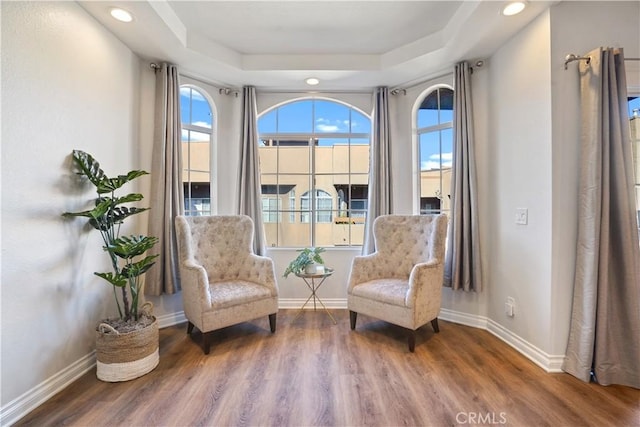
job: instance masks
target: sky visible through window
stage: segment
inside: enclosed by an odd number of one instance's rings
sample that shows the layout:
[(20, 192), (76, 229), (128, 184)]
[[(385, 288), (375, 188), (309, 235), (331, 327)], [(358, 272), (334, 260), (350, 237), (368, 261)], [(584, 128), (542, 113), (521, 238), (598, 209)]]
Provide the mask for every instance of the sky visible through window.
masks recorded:
[(422, 104), (417, 113), (417, 125), (419, 137), (420, 168), (422, 171), (446, 169), (451, 168), (452, 164), (453, 146), (453, 132), (451, 124), (453, 120), (452, 99), (453, 91), (443, 87), (436, 90), (428, 94), (426, 98), (422, 100)]
[[(355, 109), (350, 109), (347, 105), (327, 100), (317, 100), (296, 101), (279, 106), (277, 115), (275, 108), (261, 115), (258, 120), (259, 134), (313, 133), (320, 134), (361, 133), (366, 134), (371, 132), (370, 119)], [(187, 87), (182, 87), (180, 91), (183, 122), (202, 127), (211, 129), (213, 120), (211, 110), (206, 99), (198, 92)], [(438, 143), (434, 141), (424, 145), (421, 151), (421, 164), (423, 170), (446, 168), (451, 166), (451, 159), (452, 155), (450, 146), (443, 146), (442, 156), (440, 155)], [(318, 143), (321, 147), (348, 143), (347, 138), (321, 138)], [(437, 122), (437, 110), (421, 110), (420, 114), (425, 123)], [(351, 138), (351, 144), (369, 144), (367, 139)], [(189, 102), (191, 102), (191, 117), (189, 117)], [(312, 117), (315, 109), (315, 121)]]
[(181, 114), (182, 122), (193, 125), (210, 129), (212, 128), (212, 116), (211, 109), (207, 100), (196, 90), (194, 90), (189, 87), (181, 87), (180, 90)]
[[(260, 134), (312, 134), (370, 134), (370, 119), (355, 109), (350, 109), (347, 105), (327, 100), (298, 100), (278, 107), (266, 112), (259, 117), (258, 124)], [(331, 138), (319, 138), (318, 145), (325, 146), (349, 143), (346, 138), (340, 138), (335, 136)], [(352, 139), (350, 144), (368, 143), (367, 140)]]
[(628, 104), (629, 112), (629, 117), (632, 117), (634, 113), (634, 110), (636, 110), (636, 114), (640, 117), (640, 96), (637, 97), (629, 100)]
[[(310, 101), (294, 102), (281, 106), (279, 115), (276, 119), (276, 110), (274, 109), (260, 116), (259, 123), (259, 133), (312, 133), (370, 133), (369, 119), (355, 110), (351, 110), (351, 118), (349, 118), (349, 108), (342, 104), (334, 102), (316, 100), (315, 105), (316, 121), (312, 122), (312, 105)], [(191, 91), (191, 115), (189, 122), (194, 125), (212, 129), (212, 113), (207, 101), (196, 91), (192, 91), (187, 87), (183, 87), (180, 91), (182, 116), (184, 120), (188, 116), (189, 92)], [(424, 145), (425, 150), (421, 150), (421, 169), (426, 170), (439, 168), (442, 161), (442, 167), (451, 167), (452, 152), (445, 147), (441, 156), (438, 150), (438, 145), (435, 141)], [(427, 123), (437, 122), (438, 110), (420, 110), (420, 121)], [(335, 138), (319, 140), (319, 145), (329, 145), (347, 143), (346, 139)], [(634, 108), (640, 110), (640, 97), (629, 101), (629, 116), (633, 115)], [(360, 142), (353, 139), (351, 144)]]

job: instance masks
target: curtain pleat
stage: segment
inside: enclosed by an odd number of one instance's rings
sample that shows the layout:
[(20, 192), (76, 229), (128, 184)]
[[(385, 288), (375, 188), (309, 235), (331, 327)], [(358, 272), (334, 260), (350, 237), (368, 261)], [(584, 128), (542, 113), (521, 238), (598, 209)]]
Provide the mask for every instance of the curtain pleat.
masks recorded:
[(581, 148), (577, 251), (573, 303), (569, 337), (563, 370), (587, 382), (592, 378), (602, 385), (617, 384), (640, 388), (640, 250), (633, 187), (632, 152), (630, 140), (625, 69), (622, 49), (599, 49), (589, 52), (590, 62), (581, 61), (579, 68), (581, 83)]
[(180, 290), (178, 267), (177, 242), (174, 225), (175, 216), (183, 214), (183, 191), (181, 171), (181, 146), (180, 89), (178, 68), (174, 65), (164, 63), (156, 72), (155, 118), (151, 173), (151, 190), (149, 218), (149, 235), (158, 237), (159, 241), (148, 253), (159, 255), (155, 265), (146, 273), (145, 286), (145, 294), (150, 295), (173, 294)]
[(257, 109), (256, 92), (254, 87), (248, 86), (243, 89), (241, 146), (239, 176), (239, 192), (238, 213), (247, 215), (253, 219), (254, 225), (254, 252), (258, 255), (266, 255), (266, 239), (263, 226), (259, 161), (257, 119)]
[(373, 234), (373, 222), (378, 216), (392, 213), (392, 196), (391, 161), (391, 145), (389, 111), (389, 91), (387, 87), (378, 87), (375, 93), (373, 119), (373, 136), (371, 146), (368, 191), (368, 206), (364, 232), (364, 239), (361, 254), (366, 255), (375, 252), (375, 240)]
[(449, 225), (447, 250), (445, 264), (444, 285), (456, 290), (461, 289), (465, 291), (482, 291), (482, 277), (478, 223), (477, 188), (473, 123), (473, 115), (471, 81), (471, 69), (466, 61), (455, 65), (454, 96), (454, 135), (453, 162), (451, 184), (451, 200), (452, 204)]

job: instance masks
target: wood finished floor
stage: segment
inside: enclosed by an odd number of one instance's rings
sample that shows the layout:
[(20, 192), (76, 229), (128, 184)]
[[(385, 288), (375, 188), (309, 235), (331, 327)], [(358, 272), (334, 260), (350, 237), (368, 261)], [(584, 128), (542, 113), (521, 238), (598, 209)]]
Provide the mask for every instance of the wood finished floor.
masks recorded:
[(271, 335), (267, 317), (217, 331), (212, 338), (211, 354), (203, 355), (198, 334), (193, 339), (186, 336), (186, 323), (160, 330), (160, 364), (153, 372), (133, 381), (121, 383), (105, 383), (96, 379), (94, 369), (18, 422), (16, 426), (406, 426), (502, 425), (515, 426), (640, 426), (640, 390), (619, 386), (606, 387), (582, 382), (567, 374), (548, 374), (487, 331), (441, 321), (438, 335), (427, 325), (418, 331), (415, 353), (408, 353), (405, 335), (401, 328), (360, 314), (356, 331), (350, 331), (347, 310), (331, 310), (339, 324), (334, 325), (324, 312), (306, 311), (294, 321), (296, 310), (279, 310), (277, 332)]

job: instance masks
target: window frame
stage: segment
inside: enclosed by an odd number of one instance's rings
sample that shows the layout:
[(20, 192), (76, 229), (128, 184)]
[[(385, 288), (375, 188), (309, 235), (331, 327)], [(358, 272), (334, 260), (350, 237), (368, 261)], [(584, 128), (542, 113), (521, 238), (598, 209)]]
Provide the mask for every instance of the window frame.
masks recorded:
[[(634, 212), (636, 217), (638, 228), (638, 234), (640, 237), (640, 91), (634, 91), (630, 90), (627, 96), (627, 102), (629, 125), (632, 160), (632, 169), (634, 177), (634, 187), (633, 192), (635, 196), (635, 204), (636, 208)], [(635, 133), (630, 132), (635, 129)]]
[[(180, 89), (187, 88), (195, 91), (204, 98), (208, 105), (211, 112), (211, 128), (191, 124), (182, 122), (182, 114), (180, 118), (181, 126), (181, 133), (184, 130), (202, 133), (209, 135), (209, 207), (210, 205), (209, 215), (216, 215), (218, 212), (218, 170), (216, 162), (218, 155), (217, 137), (218, 131), (218, 113), (215, 103), (210, 95), (203, 87), (190, 83), (184, 83), (180, 85)], [(182, 158), (181, 170), (191, 170), (190, 165), (190, 155), (188, 159)], [(183, 202), (184, 214), (189, 217), (191, 211), (186, 209), (186, 204), (189, 199), (187, 194), (183, 194)], [(183, 176), (181, 184), (190, 186), (192, 182), (187, 180)], [(184, 143), (181, 135), (181, 145)], [(189, 164), (185, 167), (185, 160)], [(188, 154), (191, 151), (187, 150)]]
[[(294, 209), (290, 206), (282, 212), (288, 214), (289, 223), (301, 223), (310, 225), (309, 234), (309, 244), (300, 246), (286, 245), (273, 246), (279, 248), (297, 248), (307, 246), (316, 246), (317, 224), (333, 224), (338, 215), (337, 199), (330, 192), (316, 185), (315, 178), (322, 175), (330, 175), (325, 173), (316, 172), (315, 158), (317, 145), (314, 141), (335, 139), (348, 140), (350, 145), (359, 145), (350, 141), (366, 140), (370, 149), (372, 142), (372, 115), (366, 113), (356, 106), (347, 102), (329, 97), (309, 96), (304, 96), (283, 101), (270, 106), (261, 112), (258, 116), (258, 120), (278, 109), (289, 104), (304, 101), (312, 101), (311, 114), (309, 118), (312, 122), (311, 132), (271, 132), (259, 133), (259, 143), (264, 140), (285, 141), (308, 141), (306, 147), (310, 147), (309, 153), (310, 171), (301, 175), (308, 176), (310, 182), (308, 190), (300, 193), (295, 200), (298, 207)], [(322, 132), (315, 127), (316, 115), (315, 102), (324, 101), (341, 105), (349, 109), (349, 121), (353, 123), (351, 111), (355, 111), (368, 120), (367, 124), (369, 132), (353, 132), (351, 127), (348, 132)], [(318, 213), (317, 197), (310, 197), (311, 209), (309, 216), (310, 222), (303, 222), (302, 217), (304, 213), (301, 204), (303, 194), (312, 193), (317, 194), (318, 190), (330, 195), (331, 205), (330, 221), (324, 222), (318, 222), (319, 215), (323, 215), (325, 209)], [(348, 175), (351, 186), (351, 166), (351, 150), (349, 150), (349, 173), (340, 175)], [(279, 182), (279, 175), (293, 175), (289, 173), (277, 171), (268, 175), (275, 175)], [(359, 247), (362, 245), (349, 242), (348, 247)], [(361, 214), (366, 216), (366, 209)], [(260, 171), (261, 178), (264, 172)], [(367, 186), (368, 184), (368, 174), (367, 172)]]
[[(452, 91), (455, 98), (455, 90), (452, 84), (448, 83), (436, 83), (428, 87), (417, 96), (412, 111), (412, 155), (413, 195), (413, 213), (417, 215), (422, 215), (421, 188), (422, 169), (421, 167), (420, 138), (421, 135), (433, 132), (441, 132), (450, 128), (453, 134), (454, 116), (450, 122), (444, 122), (429, 126), (423, 127), (419, 127), (418, 118), (420, 107), (426, 98), (434, 92), (440, 89), (448, 89)], [(442, 209), (442, 205), (439, 212), (449, 212), (451, 209)], [(441, 168), (440, 179), (440, 186), (442, 189), (442, 170)], [(440, 147), (440, 155), (442, 155), (442, 147)], [(452, 151), (456, 148), (452, 145)]]

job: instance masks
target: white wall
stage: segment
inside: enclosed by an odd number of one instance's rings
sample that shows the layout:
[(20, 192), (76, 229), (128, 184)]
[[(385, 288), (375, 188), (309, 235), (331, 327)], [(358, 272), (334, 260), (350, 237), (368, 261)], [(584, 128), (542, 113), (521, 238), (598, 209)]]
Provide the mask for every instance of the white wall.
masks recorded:
[(77, 191), (71, 171), (70, 153), (74, 148), (86, 150), (95, 156), (107, 172), (114, 174), (138, 167), (137, 138), (139, 67), (137, 57), (73, 2), (2, 2), (2, 255), (1, 290), (2, 294), (1, 405), (5, 405), (93, 351), (94, 347), (94, 327), (98, 320), (114, 313), (111, 286), (93, 275), (93, 271), (108, 269), (108, 260), (102, 251), (99, 234), (81, 230), (80, 220), (68, 222), (61, 217), (62, 212), (84, 208), (88, 199), (95, 196), (90, 189)]
[[(551, 149), (552, 145), (551, 124), (550, 46), (549, 13), (545, 12), (492, 55), (489, 71), (491, 160), (490, 164), (488, 200), (491, 206), (488, 240), (484, 241), (489, 264), (490, 296), (488, 317), (539, 348), (547, 349), (549, 339), (551, 268)], [(515, 225), (516, 208), (528, 208), (528, 225)], [(507, 296), (515, 298), (516, 314), (512, 319), (505, 315), (504, 306)]]

